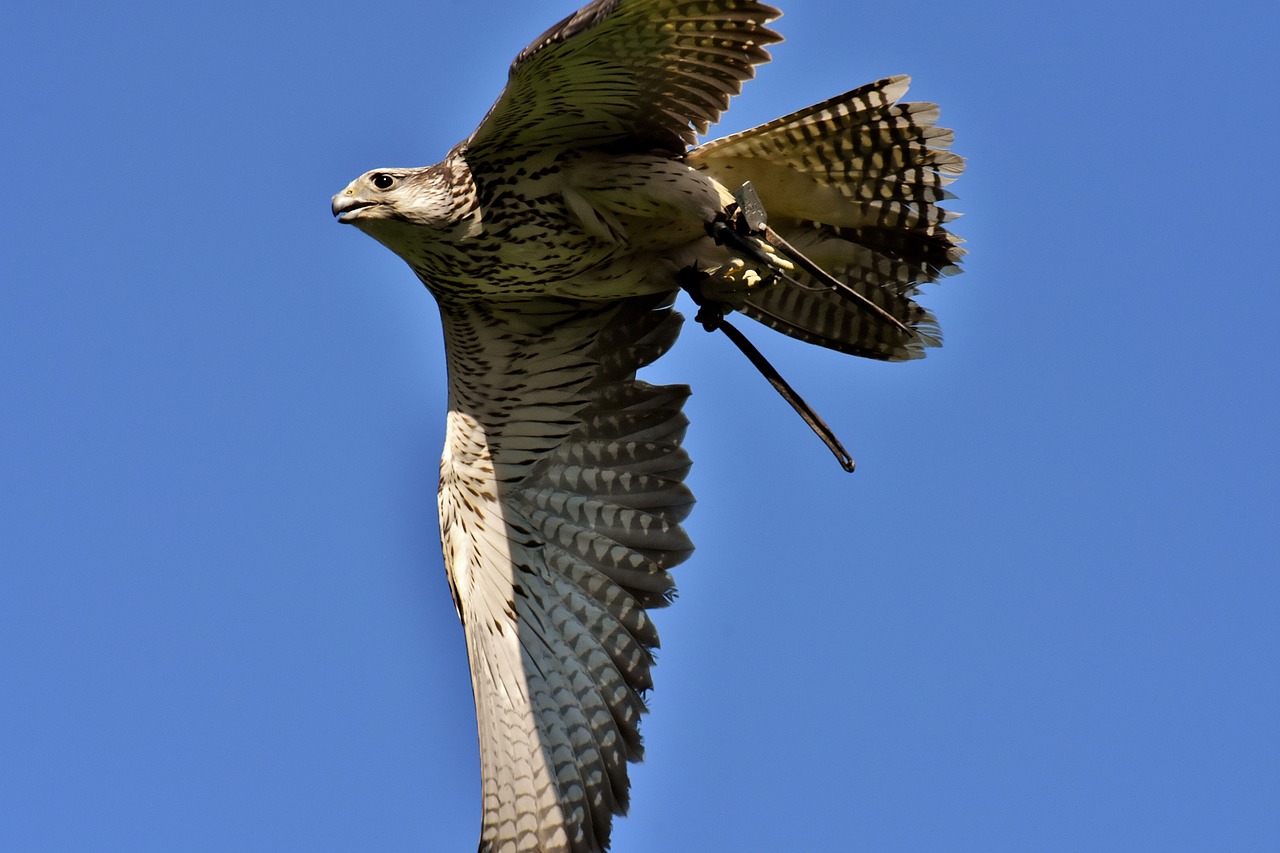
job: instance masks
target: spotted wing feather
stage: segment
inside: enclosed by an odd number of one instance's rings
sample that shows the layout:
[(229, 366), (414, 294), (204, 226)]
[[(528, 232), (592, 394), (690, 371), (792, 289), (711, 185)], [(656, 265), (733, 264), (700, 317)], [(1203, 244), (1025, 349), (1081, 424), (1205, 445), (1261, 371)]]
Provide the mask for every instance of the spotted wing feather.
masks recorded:
[(625, 813), (628, 801), (627, 763), (643, 755), (639, 727), (657, 635), (646, 609), (666, 605), (674, 587), (669, 571), (693, 549), (680, 524), (694, 502), (682, 481), (690, 464), (680, 445), (687, 422), (680, 410), (689, 390), (683, 386), (654, 386), (634, 378), (637, 369), (659, 357), (675, 340), (681, 319), (669, 308), (669, 296), (636, 298), (606, 306), (548, 300), (502, 306), (442, 301), (451, 382), (449, 428), (441, 475), (440, 506), (446, 563), (467, 642), (478, 714), (483, 794), (482, 851), (512, 853), (591, 853), (607, 848), (612, 815)]

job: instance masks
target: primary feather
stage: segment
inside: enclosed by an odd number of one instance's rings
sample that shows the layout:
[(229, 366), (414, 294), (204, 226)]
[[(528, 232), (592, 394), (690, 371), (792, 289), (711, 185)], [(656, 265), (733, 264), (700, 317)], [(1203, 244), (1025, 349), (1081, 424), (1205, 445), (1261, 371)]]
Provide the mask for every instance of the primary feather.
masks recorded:
[[(781, 38), (767, 26), (778, 10), (750, 0), (596, 0), (556, 25), (516, 57), (507, 86), (477, 130), (434, 167), (377, 170), (360, 177), (334, 199), (334, 212), (404, 257), (440, 304), (449, 373), (449, 413), (439, 492), (441, 535), (448, 578), (466, 638), (478, 719), (483, 801), (480, 849), (492, 853), (590, 853), (608, 848), (612, 816), (628, 809), (627, 763), (643, 755), (639, 727), (658, 637), (648, 611), (669, 603), (675, 587), (670, 573), (693, 549), (681, 525), (694, 501), (683, 481), (690, 465), (683, 448), (685, 386), (653, 386), (635, 376), (672, 346), (681, 324), (671, 305), (679, 288), (696, 278), (720, 311), (736, 310), (794, 337), (849, 353), (886, 360), (914, 359), (939, 341), (935, 320), (912, 300), (918, 286), (953, 271), (962, 253), (939, 204), (961, 167), (932, 105), (899, 103), (907, 78), (882, 80), (759, 127), (689, 150)], [(749, 180), (763, 201), (771, 230), (857, 295), (853, 300), (788, 262), (759, 230), (724, 240), (726, 224), (738, 227), (736, 194)]]

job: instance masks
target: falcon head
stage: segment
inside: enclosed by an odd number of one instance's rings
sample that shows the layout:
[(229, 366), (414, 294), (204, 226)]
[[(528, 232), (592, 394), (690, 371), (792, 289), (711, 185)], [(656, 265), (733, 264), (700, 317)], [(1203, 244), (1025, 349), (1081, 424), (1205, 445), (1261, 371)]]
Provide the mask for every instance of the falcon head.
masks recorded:
[(456, 239), (460, 215), (455, 199), (449, 174), (437, 166), (425, 168), (383, 169), (368, 172), (355, 180), (332, 199), (332, 211), (339, 222), (353, 225), (393, 249), (412, 234), (418, 243), (437, 235), (440, 240)]

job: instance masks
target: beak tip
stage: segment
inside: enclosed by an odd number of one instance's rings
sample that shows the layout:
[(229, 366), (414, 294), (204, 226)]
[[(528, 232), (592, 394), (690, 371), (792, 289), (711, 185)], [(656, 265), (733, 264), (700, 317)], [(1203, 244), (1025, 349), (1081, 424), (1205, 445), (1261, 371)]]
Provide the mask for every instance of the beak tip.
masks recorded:
[(346, 222), (344, 215), (365, 206), (362, 202), (358, 201), (354, 194), (348, 190), (333, 196), (331, 200), (331, 209), (333, 216), (337, 218), (340, 222)]

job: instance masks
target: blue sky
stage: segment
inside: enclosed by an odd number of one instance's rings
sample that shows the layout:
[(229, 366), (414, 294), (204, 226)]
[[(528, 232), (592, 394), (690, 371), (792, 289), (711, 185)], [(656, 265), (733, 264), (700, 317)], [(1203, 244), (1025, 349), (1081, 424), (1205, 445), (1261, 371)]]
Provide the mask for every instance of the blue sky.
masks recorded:
[[(680, 601), (658, 617), (664, 643), (646, 730), (648, 762), (633, 771), (633, 816), (616, 825), (616, 851), (1269, 851), (1280, 847), (1280, 574), (1277, 358), (1268, 327), (1280, 310), (1273, 264), (1278, 13), (1265, 4), (1217, 4), (1204, 12), (1163, 4), (881, 4), (795, 0), (778, 26), (787, 37), (719, 129), (739, 130), (891, 72), (914, 75), (913, 98), (938, 101), (970, 170), (956, 186), (969, 272), (927, 293), (948, 343), (924, 362), (885, 366), (812, 349), (758, 328), (751, 336), (837, 430), (860, 464), (848, 476), (726, 341), (690, 328), (648, 378), (691, 383), (695, 557), (679, 569)], [(6, 174), (0, 340), (0, 850), (387, 851), (474, 849), (479, 809), (474, 723), (463, 641), (440, 564), (434, 501), (446, 401), (435, 306), (402, 263), (371, 240), (330, 220), (329, 196), (370, 167), (434, 163), (475, 125), (498, 92), (513, 54), (575, 3), (31, 3), (10, 11), (0, 37)]]

